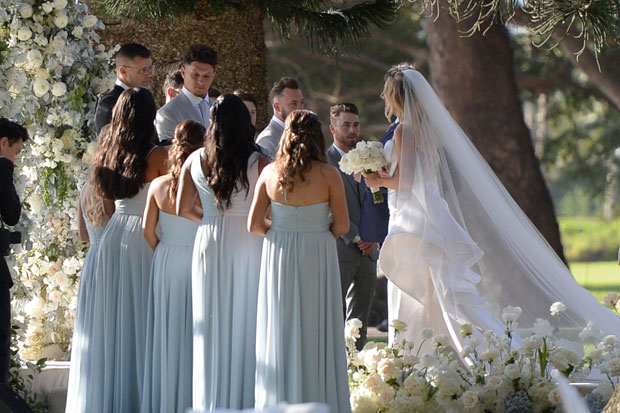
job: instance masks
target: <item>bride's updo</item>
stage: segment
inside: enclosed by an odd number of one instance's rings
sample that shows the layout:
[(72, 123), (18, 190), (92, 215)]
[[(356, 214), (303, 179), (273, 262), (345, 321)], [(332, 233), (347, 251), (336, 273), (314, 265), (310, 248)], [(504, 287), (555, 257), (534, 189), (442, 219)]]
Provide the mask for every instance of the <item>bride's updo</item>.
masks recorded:
[(311, 168), (313, 160), (325, 162), (325, 139), (321, 127), (321, 123), (316, 114), (308, 110), (295, 110), (289, 114), (286, 120), (285, 127), (279, 146), (275, 163), (275, 168), (278, 173), (279, 190), (292, 192), (294, 186), (293, 182), (297, 177), (303, 182), (305, 179), (305, 174), (309, 172)]
[(385, 82), (382, 95), (385, 102), (385, 115), (388, 121), (392, 122), (392, 117), (396, 112), (403, 113), (405, 97), (403, 83), (403, 71), (410, 69), (415, 70), (414, 65), (406, 62), (391, 67), (386, 73), (384, 78)]

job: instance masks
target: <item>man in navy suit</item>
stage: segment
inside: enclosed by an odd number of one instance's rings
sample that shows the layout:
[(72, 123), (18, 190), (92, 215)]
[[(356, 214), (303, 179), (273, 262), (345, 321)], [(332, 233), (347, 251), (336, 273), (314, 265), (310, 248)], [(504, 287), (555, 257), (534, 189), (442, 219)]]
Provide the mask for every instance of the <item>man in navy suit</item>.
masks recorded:
[[(11, 225), (17, 224), (21, 213), (21, 205), (13, 181), (14, 162), (24, 143), (29, 137), (25, 128), (20, 125), (5, 118), (0, 118), (0, 219), (4, 224)], [(3, 254), (0, 252), (0, 383), (8, 384), (8, 375), (9, 371), (11, 332), (10, 289), (13, 284), (9, 268)]]
[(98, 136), (103, 127), (111, 122), (113, 108), (122, 92), (129, 88), (148, 88), (153, 74), (154, 67), (152, 61), (151, 52), (145, 47), (136, 43), (129, 43), (122, 46), (115, 56), (117, 77), (114, 88), (101, 98), (97, 106), (95, 117), (95, 129)]

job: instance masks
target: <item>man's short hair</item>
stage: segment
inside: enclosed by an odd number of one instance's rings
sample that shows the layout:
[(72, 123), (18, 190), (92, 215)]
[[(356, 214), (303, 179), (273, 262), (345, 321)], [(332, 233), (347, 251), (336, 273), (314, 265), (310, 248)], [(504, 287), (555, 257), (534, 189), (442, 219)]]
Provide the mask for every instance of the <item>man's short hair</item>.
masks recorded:
[(180, 69), (174, 69), (169, 71), (165, 78), (164, 83), (162, 89), (165, 95), (167, 94), (168, 88), (178, 89), (182, 88), (184, 84), (184, 80), (181, 74)]
[(332, 106), (330, 109), (330, 121), (333, 125), (335, 121), (342, 113), (352, 113), (359, 116), (359, 112), (358, 108), (355, 104), (351, 103), (343, 103)]
[(195, 61), (203, 63), (209, 64), (215, 68), (217, 64), (217, 52), (213, 49), (203, 44), (194, 44), (187, 48), (184, 55), (183, 60), (183, 65), (188, 65)]
[(297, 90), (300, 89), (299, 85), (296, 79), (291, 77), (283, 77), (275, 82), (270, 92), (269, 97), (271, 104), (273, 104), (275, 98), (280, 96), (286, 88)]
[(236, 90), (232, 93), (237, 96), (242, 100), (251, 102), (256, 106), (258, 106), (258, 102), (255, 96), (252, 94), (244, 90)]
[(152, 55), (149, 49), (144, 46), (137, 43), (128, 43), (121, 46), (115, 56), (117, 63), (121, 59), (126, 59), (131, 60), (138, 56), (144, 58), (150, 58)]
[(24, 142), (28, 140), (29, 136), (26, 128), (21, 125), (6, 118), (2, 117), (0, 120), (0, 138), (7, 137), (11, 147), (15, 143), (20, 139)]

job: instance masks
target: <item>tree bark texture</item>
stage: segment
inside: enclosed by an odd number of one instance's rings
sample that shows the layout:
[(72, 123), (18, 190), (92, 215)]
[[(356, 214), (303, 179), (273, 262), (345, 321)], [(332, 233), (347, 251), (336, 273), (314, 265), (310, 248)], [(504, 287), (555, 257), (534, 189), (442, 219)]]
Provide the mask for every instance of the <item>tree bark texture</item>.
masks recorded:
[(195, 12), (191, 15), (173, 20), (157, 21), (143, 18), (111, 17), (103, 15), (94, 7), (95, 13), (100, 16), (106, 25), (106, 29), (101, 33), (102, 42), (109, 47), (130, 42), (136, 42), (144, 45), (151, 50), (155, 69), (151, 90), (158, 104), (164, 104), (164, 95), (161, 89), (168, 70), (178, 67), (185, 49), (190, 45), (200, 43), (208, 45), (218, 52), (218, 64), (216, 68), (216, 76), (212, 86), (223, 93), (229, 93), (237, 89), (243, 89), (255, 95), (258, 101), (257, 129), (261, 130), (270, 117), (267, 101), (265, 32), (263, 27), (264, 13), (253, 1), (244, 1), (244, 8), (238, 10), (230, 8), (221, 13), (214, 13), (205, 0), (198, 2)]
[(429, 60), (432, 84), (448, 110), (472, 141), (495, 172), (508, 191), (554, 249), (561, 259), (565, 261), (560, 235), (552, 200), (542, 175), (538, 160), (535, 155), (530, 133), (524, 121), (513, 65), (513, 57), (506, 28), (500, 24), (495, 24), (485, 35), (477, 33), (470, 37), (464, 37), (463, 32), (470, 28), (471, 21), (456, 22), (445, 7), (440, 13), (427, 19), (427, 41), (430, 52)]

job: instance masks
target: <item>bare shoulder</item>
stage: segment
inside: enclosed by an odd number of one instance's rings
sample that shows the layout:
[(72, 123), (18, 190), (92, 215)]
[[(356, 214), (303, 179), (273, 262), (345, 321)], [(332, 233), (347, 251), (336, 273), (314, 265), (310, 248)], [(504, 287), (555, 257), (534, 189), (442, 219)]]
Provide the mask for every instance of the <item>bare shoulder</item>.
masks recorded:
[(322, 163), (318, 163), (319, 167), (319, 170), (320, 174), (329, 179), (334, 179), (336, 176), (340, 178), (340, 174), (339, 169), (327, 163), (320, 162)]
[(168, 151), (160, 146), (157, 146), (149, 153), (147, 161), (155, 162), (159, 162), (164, 161), (167, 159), (168, 155)]

